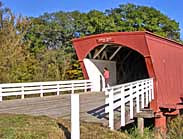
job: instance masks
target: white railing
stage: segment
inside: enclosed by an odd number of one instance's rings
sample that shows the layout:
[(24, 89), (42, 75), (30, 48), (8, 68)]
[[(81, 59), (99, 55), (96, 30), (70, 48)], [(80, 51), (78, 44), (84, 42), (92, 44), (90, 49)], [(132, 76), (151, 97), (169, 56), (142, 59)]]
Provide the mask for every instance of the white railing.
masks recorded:
[(42, 97), (47, 93), (55, 93), (58, 95), (60, 95), (60, 93), (65, 91), (69, 91), (73, 94), (75, 91), (76, 90), (82, 90), (85, 92), (89, 91), (87, 90), (92, 90), (93, 85), (91, 81), (89, 80), (73, 80), (69, 81), (57, 81), (43, 82), (39, 82), (21, 83), (16, 83), (0, 84), (0, 101), (4, 100), (3, 99), (3, 97), (10, 96), (21, 96), (21, 99), (24, 99), (25, 95), (38, 94), (40, 94), (40, 97)]
[(130, 103), (130, 119), (133, 119), (134, 115), (134, 103), (136, 103), (136, 112), (139, 113), (140, 111), (140, 105), (141, 103), (141, 108), (143, 108), (146, 106), (148, 106), (149, 102), (151, 102), (154, 97), (153, 84), (153, 80), (152, 78), (150, 79), (146, 79), (128, 83), (123, 84), (114, 86), (106, 89), (105, 94), (107, 96), (105, 100), (105, 104), (109, 105), (105, 107), (105, 113), (109, 113), (109, 127), (112, 129), (114, 129), (114, 110), (120, 107), (121, 107), (121, 126), (125, 126), (125, 111), (126, 103)]

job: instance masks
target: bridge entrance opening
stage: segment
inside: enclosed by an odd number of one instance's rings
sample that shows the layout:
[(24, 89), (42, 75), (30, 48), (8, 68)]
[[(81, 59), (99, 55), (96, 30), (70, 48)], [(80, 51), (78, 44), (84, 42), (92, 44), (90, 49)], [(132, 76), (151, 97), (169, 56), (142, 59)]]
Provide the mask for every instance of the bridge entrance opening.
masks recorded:
[[(95, 81), (100, 80), (100, 87), (101, 89), (104, 85), (103, 73), (103, 68), (106, 67), (109, 69), (110, 73), (110, 82), (109, 80), (110, 85), (113, 85), (125, 83), (138, 80), (141, 79), (149, 78), (148, 72), (146, 66), (145, 60), (143, 56), (144, 55), (142, 55), (136, 51), (128, 47), (114, 44), (103, 44), (105, 45), (101, 45), (90, 51), (86, 58), (91, 62), (87, 64), (86, 59), (84, 61), (87, 72), (90, 79), (95, 77), (93, 76), (99, 76), (94, 79)], [(93, 68), (97, 68), (94, 73), (94, 70), (91, 69)], [(98, 74), (96, 71), (98, 68)], [(93, 63), (93, 67), (91, 66)]]

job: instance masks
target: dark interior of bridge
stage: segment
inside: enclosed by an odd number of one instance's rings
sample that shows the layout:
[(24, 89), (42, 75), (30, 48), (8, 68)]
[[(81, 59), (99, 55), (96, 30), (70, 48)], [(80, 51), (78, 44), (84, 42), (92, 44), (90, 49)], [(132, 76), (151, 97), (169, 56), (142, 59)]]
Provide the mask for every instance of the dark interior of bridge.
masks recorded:
[[(147, 78), (149, 77), (144, 57), (139, 53), (130, 48), (123, 46), (116, 45), (112, 44), (105, 44), (107, 45), (102, 45), (97, 47), (93, 50), (90, 53), (87, 57), (87, 58), (92, 59), (104, 60), (111, 61), (115, 61), (116, 63), (116, 83), (119, 84), (138, 80)], [(109, 71), (112, 72), (114, 71)], [(110, 78), (112, 78), (111, 76)]]

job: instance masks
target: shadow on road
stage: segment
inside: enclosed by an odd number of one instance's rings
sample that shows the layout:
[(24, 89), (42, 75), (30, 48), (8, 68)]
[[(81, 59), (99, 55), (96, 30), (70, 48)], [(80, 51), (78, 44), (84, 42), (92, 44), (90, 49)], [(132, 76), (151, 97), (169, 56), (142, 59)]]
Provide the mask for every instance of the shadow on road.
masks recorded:
[(100, 106), (93, 109), (89, 111), (87, 111), (87, 113), (92, 115), (93, 116), (94, 116), (99, 119), (103, 119), (103, 118), (107, 120), (108, 120), (108, 117), (105, 117), (109, 114), (105, 113), (105, 108), (107, 105), (106, 104), (101, 106)]

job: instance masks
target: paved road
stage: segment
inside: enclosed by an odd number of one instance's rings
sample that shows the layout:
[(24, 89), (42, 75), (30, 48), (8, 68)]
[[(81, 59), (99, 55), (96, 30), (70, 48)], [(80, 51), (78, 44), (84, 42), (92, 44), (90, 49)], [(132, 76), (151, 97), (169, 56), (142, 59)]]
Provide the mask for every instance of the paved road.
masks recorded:
[[(30, 98), (22, 100), (12, 100), (4, 101), (0, 102), (0, 113), (9, 113), (19, 114), (40, 115), (46, 115), (50, 117), (57, 118), (57, 117), (70, 118), (70, 98), (71, 98), (69, 94), (65, 95), (55, 96), (44, 97), (42, 98)], [(103, 114), (104, 114), (105, 95), (102, 92), (98, 93), (100, 92), (96, 93), (81, 93), (80, 96), (80, 118), (85, 121), (92, 122), (107, 123), (107, 120)]]

